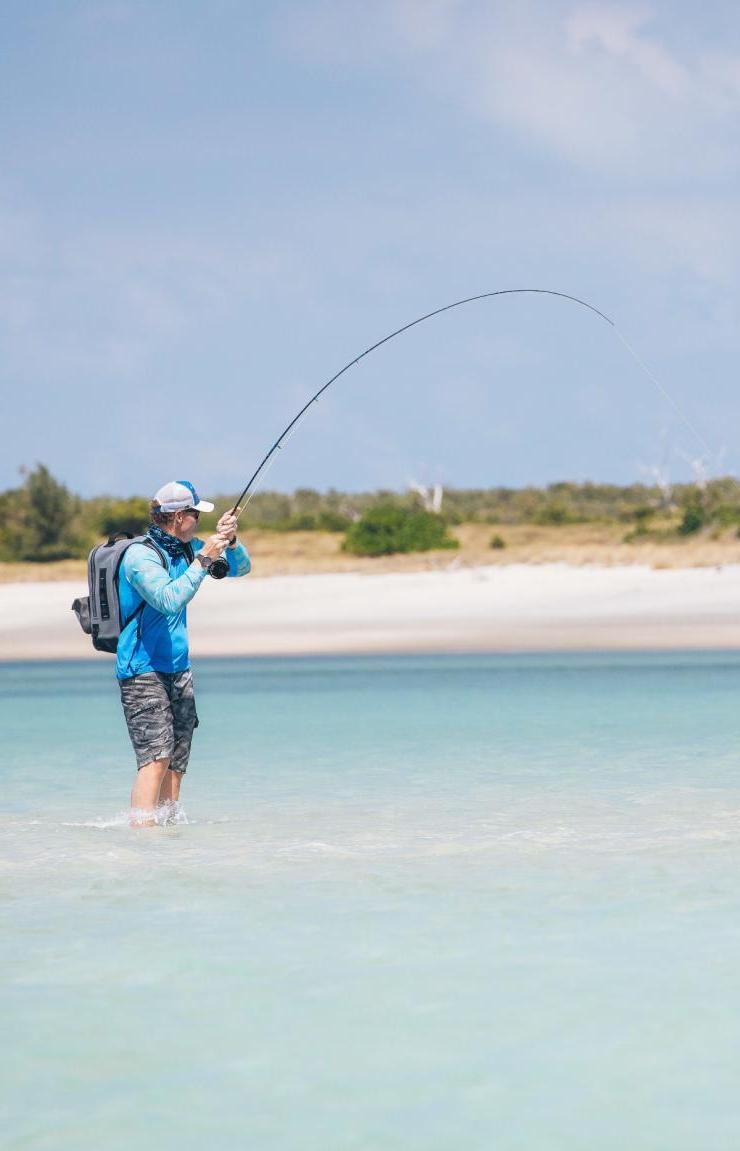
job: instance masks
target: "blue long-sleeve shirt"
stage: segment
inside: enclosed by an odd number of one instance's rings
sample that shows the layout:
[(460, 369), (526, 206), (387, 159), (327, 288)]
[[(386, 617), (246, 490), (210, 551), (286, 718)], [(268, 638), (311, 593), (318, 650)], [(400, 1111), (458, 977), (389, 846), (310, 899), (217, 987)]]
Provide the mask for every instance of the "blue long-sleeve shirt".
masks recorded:
[[(185, 555), (175, 558), (162, 552), (168, 567), (164, 567), (158, 554), (146, 544), (134, 543), (126, 550), (119, 574), (119, 601), (122, 620), (130, 620), (118, 640), (116, 670), (117, 679), (122, 679), (152, 671), (175, 673), (187, 670), (190, 666), (186, 607), (208, 574), (196, 560), (189, 564)], [(251, 570), (251, 562), (245, 547), (238, 542), (235, 547), (225, 551), (230, 577), (244, 576)], [(195, 539), (191, 545), (195, 556), (204, 547), (204, 541)], [(145, 607), (135, 615), (143, 600)]]

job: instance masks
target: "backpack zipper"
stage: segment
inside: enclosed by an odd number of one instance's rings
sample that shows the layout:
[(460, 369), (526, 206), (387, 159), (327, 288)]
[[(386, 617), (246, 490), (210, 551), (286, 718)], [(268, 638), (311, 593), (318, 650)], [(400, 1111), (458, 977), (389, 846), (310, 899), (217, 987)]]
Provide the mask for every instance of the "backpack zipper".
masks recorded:
[(98, 549), (96, 548), (91, 552), (88, 563), (88, 584), (90, 591), (91, 615), (91, 623), (97, 618), (97, 590), (93, 564), (95, 555)]

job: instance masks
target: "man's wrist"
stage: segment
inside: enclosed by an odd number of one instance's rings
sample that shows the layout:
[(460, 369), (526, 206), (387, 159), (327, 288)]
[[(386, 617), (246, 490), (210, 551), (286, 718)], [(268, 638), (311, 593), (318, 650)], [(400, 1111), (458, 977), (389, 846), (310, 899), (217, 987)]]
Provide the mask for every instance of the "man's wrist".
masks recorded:
[(208, 572), (213, 564), (214, 560), (209, 556), (205, 555), (200, 551), (196, 556), (196, 560), (203, 569)]

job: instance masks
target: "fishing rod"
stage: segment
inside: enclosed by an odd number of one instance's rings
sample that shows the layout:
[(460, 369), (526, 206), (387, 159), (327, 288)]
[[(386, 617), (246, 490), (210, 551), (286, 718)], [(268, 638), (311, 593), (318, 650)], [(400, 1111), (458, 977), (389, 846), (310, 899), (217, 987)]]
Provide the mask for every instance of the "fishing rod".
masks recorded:
[[(368, 347), (345, 365), (318, 389), (304, 405), (280, 434), (255, 470), (233, 505), (231, 512), (238, 519), (254, 494), (253, 487), (259, 477), (271, 463), (312, 406), (317, 402), (326, 390), (351, 368), (368, 355), (391, 340), (414, 327), (436, 316), (456, 308), (482, 300), (509, 295), (532, 294), (546, 295), (563, 299), (587, 309), (609, 325), (615, 332), (631, 356), (696, 437), (706, 451), (712, 454), (707, 444), (677, 403), (660, 383), (628, 343), (612, 319), (592, 304), (570, 294), (550, 289), (532, 288), (517, 288), (500, 290), (482, 293), (455, 301), (425, 314), (400, 327)], [(210, 574), (217, 579), (224, 578), (228, 571), (227, 561), (221, 557), (211, 565)]]

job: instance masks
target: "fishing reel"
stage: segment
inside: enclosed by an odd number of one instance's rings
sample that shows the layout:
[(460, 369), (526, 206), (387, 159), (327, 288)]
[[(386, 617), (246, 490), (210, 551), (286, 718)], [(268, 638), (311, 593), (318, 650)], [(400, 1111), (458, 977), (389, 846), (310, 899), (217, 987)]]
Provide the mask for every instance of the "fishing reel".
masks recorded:
[(223, 557), (220, 557), (214, 560), (209, 569), (209, 575), (216, 580), (220, 580), (224, 578), (228, 575), (229, 569), (228, 561)]
[[(216, 580), (220, 580), (226, 577), (229, 571), (229, 564), (225, 557), (221, 556), (213, 561), (209, 569), (209, 575)], [(230, 540), (230, 544), (234, 544), (237, 537), (235, 536)]]

